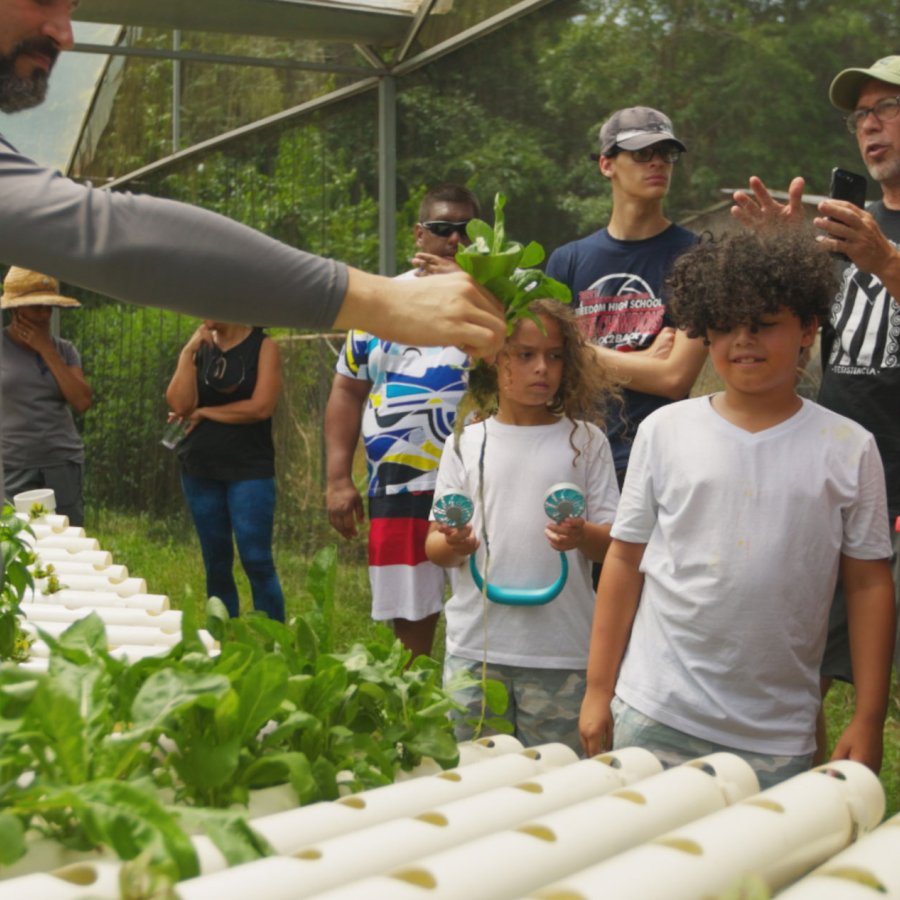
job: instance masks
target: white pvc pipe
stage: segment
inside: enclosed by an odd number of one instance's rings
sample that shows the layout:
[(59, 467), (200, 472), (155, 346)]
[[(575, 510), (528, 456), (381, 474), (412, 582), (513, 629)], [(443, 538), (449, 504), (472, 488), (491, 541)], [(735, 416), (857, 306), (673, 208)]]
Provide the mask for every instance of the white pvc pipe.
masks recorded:
[[(99, 542), (94, 538), (84, 537), (78, 537), (63, 535), (52, 534), (37, 539), (32, 543), (39, 556), (45, 548), (63, 549), (72, 552), (79, 552), (87, 550), (100, 550)], [(24, 532), (20, 533), (26, 543), (31, 543), (30, 537)]]
[[(35, 642), (30, 649), (32, 656), (27, 660), (18, 663), (18, 669), (35, 673), (42, 673), (47, 671), (49, 666), (49, 649), (41, 642)], [(35, 647), (40, 643), (39, 652), (42, 648), (44, 652), (39, 654), (35, 652)]]
[(53, 873), (31, 874), (0, 881), (0, 900), (83, 900), (88, 897), (94, 900), (119, 900), (121, 894), (119, 880), (120, 865), (115, 862), (96, 862), (84, 863), (78, 862), (58, 868)]
[[(180, 634), (166, 633), (159, 629), (139, 626), (115, 625), (107, 625), (105, 629), (109, 648), (113, 649), (122, 645), (146, 645), (169, 648), (180, 641)], [(38, 622), (27, 620), (21, 625), (25, 631), (35, 635), (38, 627), (56, 640), (70, 627), (71, 623), (50, 621)]]
[(43, 873), (53, 873), (75, 864), (86, 864), (90, 867), (97, 867), (97, 874), (87, 878), (96, 880), (100, 878), (100, 868), (104, 865), (119, 865), (113, 850), (74, 850), (49, 837), (39, 836), (30, 830), (26, 836), (26, 854), (9, 866), (4, 866), (0, 875), (0, 887), (5, 887), (9, 880), (21, 878), (25, 876)]
[[(55, 573), (57, 580), (63, 588), (82, 591), (103, 591), (112, 592), (120, 596), (128, 596), (136, 594), (143, 594), (147, 592), (147, 584), (143, 578), (132, 577), (114, 583), (102, 573), (85, 574), (67, 573), (61, 571)], [(35, 586), (41, 593), (47, 593), (49, 578), (35, 579)]]
[(109, 652), (112, 657), (132, 664), (144, 658), (151, 657), (162, 656), (169, 652), (171, 648), (163, 645), (122, 645), (118, 647), (110, 648)]
[[(122, 647), (137, 646), (149, 646), (168, 649), (181, 641), (181, 632), (168, 632), (154, 626), (106, 624), (105, 629), (109, 650)], [(23, 630), (35, 636), (38, 627), (56, 640), (71, 626), (71, 622), (43, 621), (38, 623), (26, 618), (22, 625)], [(201, 630), (197, 634), (207, 648), (215, 647), (215, 641), (208, 632)]]
[(122, 597), (112, 591), (79, 591), (68, 589), (63, 590), (47, 596), (26, 591), (23, 598), (23, 604), (31, 602), (57, 604), (70, 608), (89, 607), (124, 607), (144, 609), (153, 613), (162, 612), (170, 608), (168, 596), (157, 594), (136, 594)]
[(788, 889), (778, 895), (778, 900), (900, 900), (900, 813), (885, 822), (860, 840), (832, 858)]
[(80, 900), (86, 896), (91, 896), (82, 885), (74, 884), (49, 874), (33, 874), (0, 882), (0, 900)]
[[(715, 812), (758, 792), (758, 780), (749, 764), (733, 754), (717, 753), (687, 763), (607, 794), (551, 812), (508, 831), (503, 831), (424, 857), (385, 876), (364, 879), (318, 896), (334, 899), (389, 897), (396, 899), (436, 897), (469, 900), (511, 900), (602, 859), (607, 858), (692, 819)], [(665, 890), (643, 897), (667, 897)]]
[[(247, 805), (247, 817), (251, 820), (294, 809), (301, 805), (297, 796), (291, 785), (284, 784), (262, 789), (250, 790)], [(496, 742), (491, 738), (486, 738), (463, 742), (458, 745), (459, 758), (456, 768), (469, 765), (512, 752), (519, 752), (524, 749), (521, 743), (511, 736), (501, 735), (502, 741)], [(424, 758), (420, 764), (408, 771), (400, 770), (395, 777), (395, 782), (436, 775), (446, 770), (431, 758)], [(352, 796), (352, 791), (342, 790), (342, 796)], [(341, 778), (339, 773), (338, 781), (341, 788)]]
[[(456, 767), (467, 765), (509, 753), (520, 753), (524, 748), (520, 741), (511, 735), (500, 734), (462, 742), (458, 746), (460, 756)], [(441, 774), (445, 769), (434, 760), (426, 756), (419, 764), (409, 771), (399, 770), (395, 778), (395, 782), (405, 781), (426, 776)]]
[(71, 538), (83, 538), (87, 536), (84, 528), (79, 526), (69, 526), (59, 527), (43, 520), (36, 520), (29, 523), (29, 526), (37, 539), (41, 540), (52, 536), (56, 537)]
[(28, 514), (17, 512), (16, 517), (27, 523), (32, 527), (36, 524), (40, 524), (48, 527), (54, 532), (58, 533), (63, 531), (69, 527), (69, 520), (67, 516), (53, 513), (43, 516), (35, 520), (31, 520)]
[(535, 892), (532, 896), (542, 898), (574, 897), (643, 900), (650, 897), (683, 900), (717, 896), (732, 887), (740, 873), (755, 873), (775, 892), (850, 844), (856, 837), (873, 829), (884, 815), (885, 796), (877, 776), (863, 764), (839, 760), (797, 776), (735, 806), (710, 815)]
[(61, 551), (68, 558), (50, 561), (42, 559), (29, 569), (33, 570), (39, 567), (45, 568), (49, 565), (53, 566), (54, 573), (63, 582), (73, 575), (84, 575), (99, 576), (105, 579), (108, 583), (113, 584), (119, 583), (128, 578), (128, 571), (126, 566), (118, 564), (101, 567), (89, 562), (84, 562), (68, 559), (69, 555), (65, 551)]
[(36, 604), (24, 604), (21, 609), (27, 619), (37, 624), (45, 622), (58, 622), (70, 624), (93, 613), (97, 614), (105, 624), (152, 627), (171, 633), (180, 633), (183, 613), (179, 610), (171, 610), (155, 614), (142, 609), (119, 607), (81, 607), (73, 609), (48, 603)]
[[(446, 771), (439, 774), (391, 784), (329, 802), (321, 802), (286, 812), (252, 820), (253, 828), (273, 845), (276, 853), (290, 854), (313, 842), (374, 825), (401, 816), (416, 815), (434, 806), (475, 794), (487, 789), (533, 777), (544, 771), (574, 762), (577, 758), (573, 750), (561, 744), (547, 744)], [(201, 836), (194, 843), (200, 857), (201, 872), (208, 873), (226, 868), (224, 858), (209, 840)]]
[[(180, 900), (242, 900), (259, 890), (268, 900), (290, 900), (307, 896), (414, 861), (422, 856), (522, 822), (534, 816), (591, 797), (606, 793), (659, 772), (662, 766), (650, 752), (635, 748), (565, 765), (515, 785), (496, 788), (431, 809), (413, 818), (400, 818), (312, 844), (295, 853), (288, 867), (281, 860), (260, 860), (180, 883), (178, 890)], [(291, 877), (285, 878), (286, 869), (293, 869)]]
[(112, 556), (110, 552), (102, 550), (93, 550), (71, 551), (64, 548), (49, 547), (43, 546), (36, 554), (40, 563), (57, 563), (67, 561), (88, 563), (102, 569), (112, 565)]
[[(118, 880), (121, 864), (110, 857), (108, 861), (94, 858), (96, 854), (72, 851), (49, 839), (40, 839), (32, 843), (26, 857), (9, 867), (4, 868), (3, 875), (7, 878), (18, 877), (42, 870), (55, 870), (54, 875), (80, 879), (80, 884), (91, 884), (91, 897), (119, 900)], [(472, 764), (490, 757), (523, 750), (521, 743), (513, 737), (503, 735), (459, 744), (461, 764)], [(269, 789), (251, 791), (247, 817), (252, 818), (252, 808), (259, 803), (270, 806), (272, 795), (282, 794), (281, 804), (290, 797), (290, 809), (297, 808), (298, 800), (290, 785), (282, 785)], [(46, 669), (46, 659), (19, 664), (30, 669), (37, 661)], [(155, 648), (130, 648), (146, 655), (145, 651), (157, 652)], [(40, 884), (63, 890), (63, 885), (53, 885), (42, 880)], [(193, 842), (208, 841), (204, 838), (193, 837)], [(273, 856), (272, 860), (285, 859)], [(121, 649), (112, 655), (120, 655)], [(17, 888), (25, 883), (20, 881)]]

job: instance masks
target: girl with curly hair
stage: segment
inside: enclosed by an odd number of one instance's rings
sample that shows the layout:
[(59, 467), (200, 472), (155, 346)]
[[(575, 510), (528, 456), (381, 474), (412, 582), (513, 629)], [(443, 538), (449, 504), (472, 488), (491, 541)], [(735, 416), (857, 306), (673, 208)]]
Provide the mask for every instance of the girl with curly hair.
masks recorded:
[[(453, 570), (453, 594), (446, 606), (447, 649), (444, 680), (451, 688), (458, 672), (500, 680), (511, 698), (505, 716), (525, 746), (560, 740), (578, 751), (578, 712), (583, 691), (593, 600), (590, 565), (604, 556), (619, 494), (608, 439), (595, 423), (615, 392), (611, 380), (579, 331), (571, 311), (555, 301), (541, 300), (530, 305), (532, 317), (521, 320), (493, 366), (479, 362), (471, 372), (469, 393), (460, 406), (460, 418), (474, 411), (476, 416), (446, 444), (437, 477), (436, 506), (445, 495), (462, 494), (473, 500), (474, 519), (460, 528), (432, 522), (425, 549), (431, 561)], [(561, 482), (584, 496), (584, 508), (558, 522), (551, 520), (544, 506), (547, 490)], [(481, 689), (469, 680), (470, 686), (453, 694), (476, 718), (482, 706)], [(471, 724), (459, 717), (456, 731), (459, 740), (471, 737)]]

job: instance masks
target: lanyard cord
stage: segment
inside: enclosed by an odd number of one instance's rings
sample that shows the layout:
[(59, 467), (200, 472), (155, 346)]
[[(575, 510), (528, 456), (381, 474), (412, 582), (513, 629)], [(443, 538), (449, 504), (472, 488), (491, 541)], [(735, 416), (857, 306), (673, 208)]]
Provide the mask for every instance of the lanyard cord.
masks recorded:
[(484, 466), (488, 433), (487, 428), (487, 420), (483, 420), (484, 436), (479, 456), (478, 469), (478, 498), (482, 514), (481, 535), (485, 551), (483, 583), (481, 589), (483, 609), (483, 652), (481, 672), (481, 711), (479, 720), (475, 728), (475, 737), (479, 737), (484, 725), (487, 713), (487, 665), (488, 643), (488, 615), (489, 605), (487, 596), (490, 564), (490, 546), (487, 530), (487, 512), (484, 500)]

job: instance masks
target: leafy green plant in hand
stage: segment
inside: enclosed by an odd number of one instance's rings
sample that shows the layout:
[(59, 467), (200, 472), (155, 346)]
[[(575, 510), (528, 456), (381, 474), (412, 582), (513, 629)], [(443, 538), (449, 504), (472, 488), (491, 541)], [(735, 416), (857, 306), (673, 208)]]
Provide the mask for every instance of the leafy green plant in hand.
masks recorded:
[(516, 323), (523, 317), (536, 318), (528, 312), (529, 303), (538, 299), (554, 299), (563, 303), (571, 303), (571, 293), (568, 287), (547, 276), (536, 267), (544, 260), (545, 254), (542, 246), (533, 241), (525, 245), (507, 239), (504, 210), (507, 198), (499, 192), (494, 199), (494, 227), (479, 219), (471, 219), (466, 230), (471, 243), (467, 247), (459, 246), (455, 258), (459, 266), (498, 298), (504, 306), (508, 334), (512, 334)]

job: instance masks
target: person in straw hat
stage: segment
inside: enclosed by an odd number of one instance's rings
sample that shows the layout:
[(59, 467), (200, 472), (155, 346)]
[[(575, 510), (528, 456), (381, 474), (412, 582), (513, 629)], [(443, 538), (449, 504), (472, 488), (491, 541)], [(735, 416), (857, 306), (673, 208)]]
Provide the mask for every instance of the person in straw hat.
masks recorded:
[(83, 474), (84, 448), (71, 411), (83, 413), (92, 405), (92, 391), (83, 374), (80, 357), (72, 343), (51, 335), (50, 320), (54, 308), (77, 308), (81, 304), (77, 300), (60, 295), (58, 279), (26, 269), (11, 267), (4, 280), (0, 308), (10, 311), (9, 323), (3, 331), (0, 371), (2, 386), (2, 450), (5, 496), (10, 499), (17, 493), (44, 487), (54, 489), (57, 513), (68, 516), (72, 525), (83, 525)]

